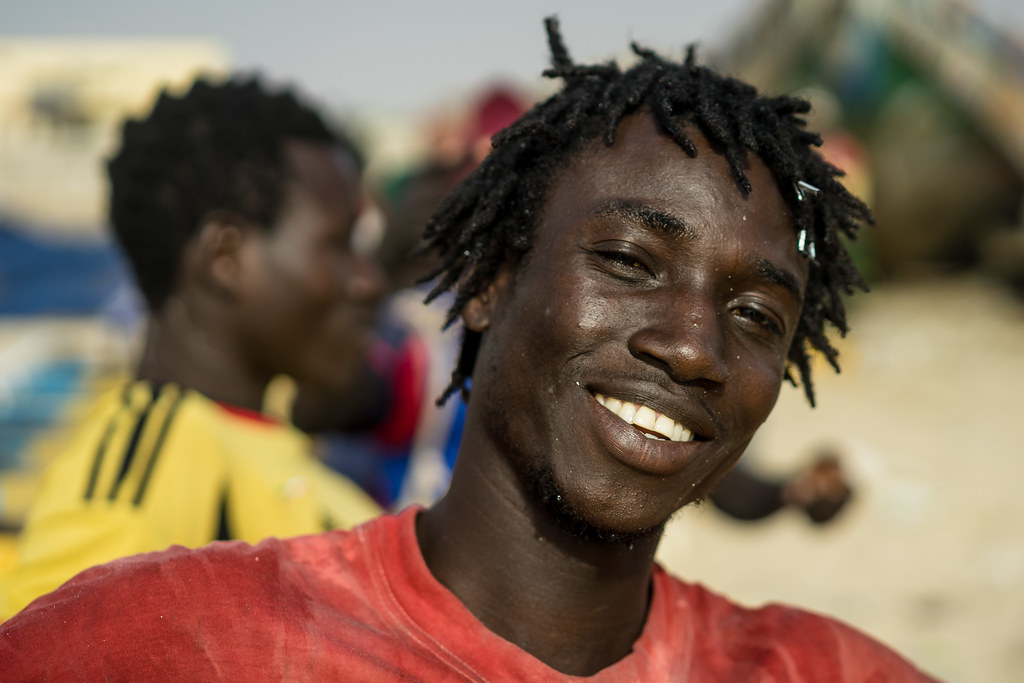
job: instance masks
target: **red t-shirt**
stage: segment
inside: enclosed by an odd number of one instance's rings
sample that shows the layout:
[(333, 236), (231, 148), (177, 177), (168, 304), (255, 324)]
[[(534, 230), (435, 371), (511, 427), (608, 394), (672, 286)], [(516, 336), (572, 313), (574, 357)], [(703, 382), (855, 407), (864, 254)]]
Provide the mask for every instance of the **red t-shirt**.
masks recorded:
[[(217, 542), (195, 552), (179, 547), (120, 560), (88, 570), (0, 626), (0, 668), (6, 680), (223, 680), (253, 682), (274, 680), (419, 681), (565, 681), (581, 679), (561, 674), (488, 630), (430, 573), (419, 551), (414, 526), (417, 507), (393, 516), (384, 516), (348, 532), (333, 532), (285, 540), (269, 539), (253, 547), (241, 542)], [(682, 583), (656, 567), (648, 620), (631, 654), (587, 680), (600, 681), (931, 681), (892, 651), (835, 620), (778, 605), (751, 610), (733, 604), (699, 586)]]

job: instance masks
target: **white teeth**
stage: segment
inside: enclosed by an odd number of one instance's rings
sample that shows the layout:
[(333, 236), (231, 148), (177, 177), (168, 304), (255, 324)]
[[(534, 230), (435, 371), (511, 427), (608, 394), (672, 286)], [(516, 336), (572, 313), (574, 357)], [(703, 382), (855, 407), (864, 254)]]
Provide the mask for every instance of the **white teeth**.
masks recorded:
[(658, 413), (646, 406), (634, 404), (629, 402), (595, 393), (595, 399), (602, 405), (628, 423), (632, 424), (657, 434), (643, 433), (649, 438), (654, 439), (667, 440), (679, 442), (693, 441), (692, 431), (668, 417)]
[(677, 423), (671, 419), (663, 415), (659, 415), (656, 420), (653, 431), (663, 434), (666, 438), (671, 439), (674, 434), (674, 429)]
[(632, 424), (655, 432), (657, 417), (657, 413), (651, 409), (645, 406), (639, 406), (632, 420)]

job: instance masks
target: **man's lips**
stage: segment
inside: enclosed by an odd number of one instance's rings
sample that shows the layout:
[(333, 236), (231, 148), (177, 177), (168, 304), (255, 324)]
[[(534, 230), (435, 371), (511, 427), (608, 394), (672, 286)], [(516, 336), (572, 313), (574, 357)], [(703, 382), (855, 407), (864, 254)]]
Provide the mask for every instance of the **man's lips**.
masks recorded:
[(693, 430), (661, 413), (647, 406), (608, 396), (595, 392), (594, 397), (597, 402), (626, 422), (635, 426), (649, 439), (668, 440), (678, 442), (688, 442), (693, 440)]
[(698, 452), (704, 452), (708, 444), (708, 430), (702, 422), (688, 426), (663, 414), (649, 406), (594, 392), (591, 396), (593, 400), (590, 404), (595, 423), (597, 438), (614, 458), (632, 469), (659, 477), (675, 476), (696, 463), (698, 459)]

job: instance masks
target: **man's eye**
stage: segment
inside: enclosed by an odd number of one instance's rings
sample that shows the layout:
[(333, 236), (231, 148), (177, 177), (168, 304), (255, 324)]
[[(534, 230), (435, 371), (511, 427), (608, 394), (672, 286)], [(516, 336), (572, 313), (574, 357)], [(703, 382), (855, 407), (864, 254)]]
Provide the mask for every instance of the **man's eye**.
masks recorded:
[(748, 306), (741, 306), (735, 309), (735, 314), (764, 330), (780, 337), (783, 333), (782, 328), (774, 318), (756, 307)]
[(628, 253), (619, 251), (598, 251), (598, 255), (605, 260), (609, 262), (617, 269), (638, 274), (651, 274), (650, 269), (640, 260), (634, 256)]

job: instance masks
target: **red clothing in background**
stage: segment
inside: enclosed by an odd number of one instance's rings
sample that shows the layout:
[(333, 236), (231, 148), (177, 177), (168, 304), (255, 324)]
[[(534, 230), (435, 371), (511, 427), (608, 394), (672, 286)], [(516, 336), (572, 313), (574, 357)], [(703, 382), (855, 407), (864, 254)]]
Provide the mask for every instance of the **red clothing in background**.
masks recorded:
[[(410, 508), (396, 516), (384, 516), (348, 532), (331, 532), (285, 540), (269, 539), (253, 547), (241, 542), (218, 542), (195, 552), (181, 548), (127, 558), (85, 571), (57, 591), (41, 598), (0, 627), (0, 666), (6, 680), (87, 679), (275, 681), (279, 680), (418, 681), (564, 681), (581, 679), (561, 674), (484, 628), (456, 597), (434, 579), (419, 553), (414, 525), (418, 508)], [(656, 566), (650, 615), (631, 654), (587, 680), (604, 681), (930, 681), (891, 650), (837, 621), (779, 605), (750, 611), (700, 587), (680, 582)]]

